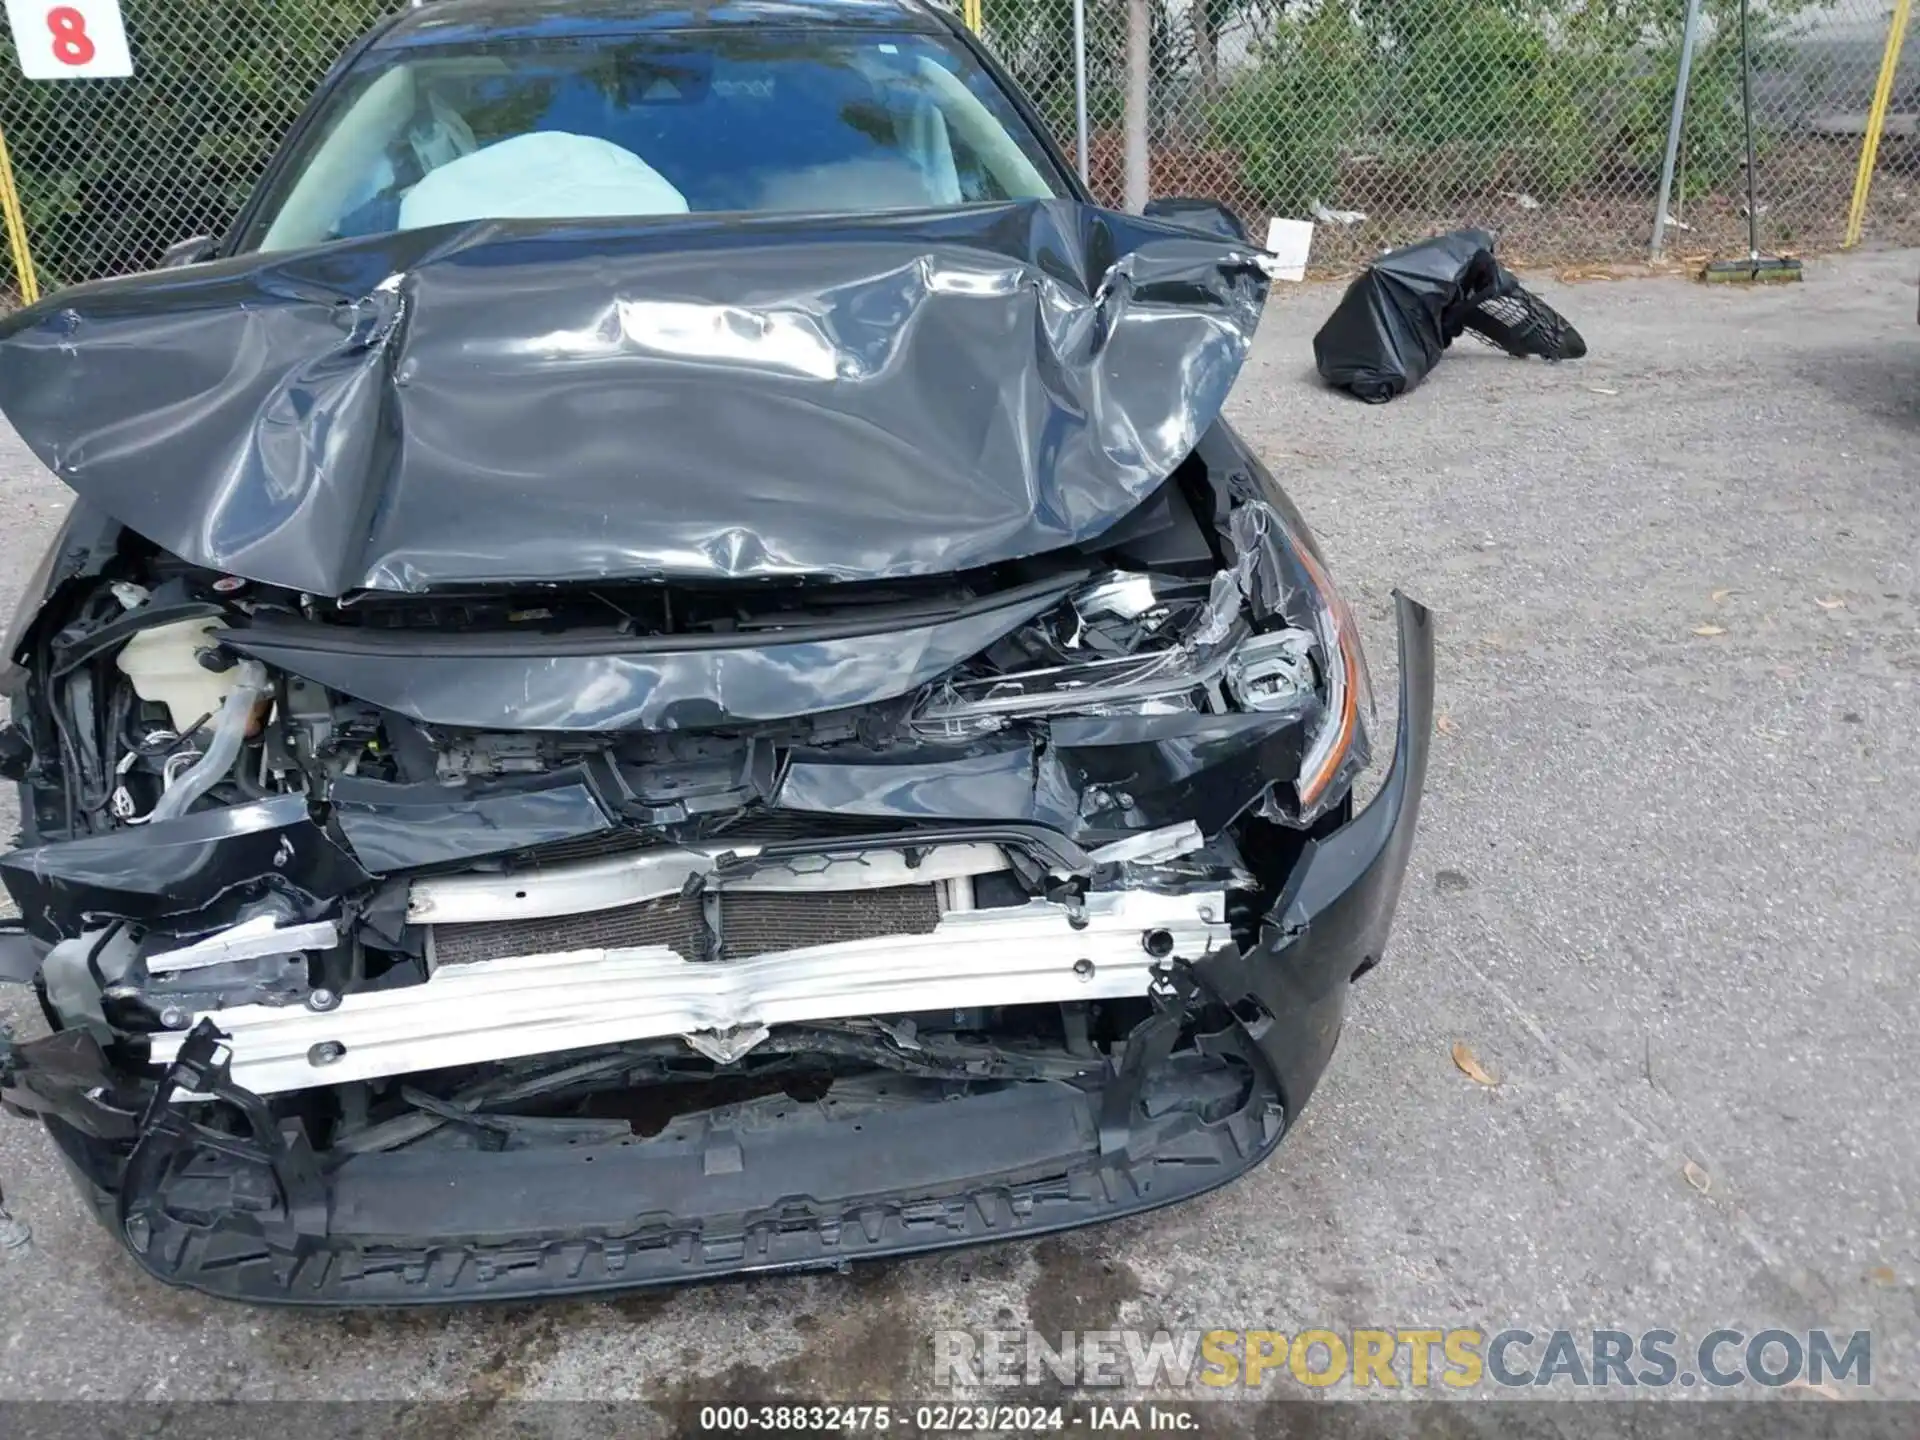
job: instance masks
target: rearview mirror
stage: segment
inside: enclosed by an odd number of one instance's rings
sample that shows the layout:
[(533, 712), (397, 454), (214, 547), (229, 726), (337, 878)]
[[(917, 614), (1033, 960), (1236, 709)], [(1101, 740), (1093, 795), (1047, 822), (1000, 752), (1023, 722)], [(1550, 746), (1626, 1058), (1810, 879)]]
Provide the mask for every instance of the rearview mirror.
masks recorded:
[(1243, 223), (1233, 210), (1218, 200), (1201, 197), (1167, 197), (1150, 200), (1143, 209), (1145, 216), (1164, 220), (1242, 242), (1249, 239)]

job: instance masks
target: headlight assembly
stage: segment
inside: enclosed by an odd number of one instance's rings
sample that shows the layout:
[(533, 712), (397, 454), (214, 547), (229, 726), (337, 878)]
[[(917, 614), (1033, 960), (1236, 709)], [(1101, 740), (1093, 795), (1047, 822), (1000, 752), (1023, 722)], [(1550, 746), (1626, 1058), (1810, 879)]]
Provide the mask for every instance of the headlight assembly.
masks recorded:
[(1302, 761), (1296, 789), (1302, 815), (1312, 813), (1328, 794), (1328, 787), (1353, 749), (1360, 730), (1359, 710), (1364, 699), (1371, 709), (1369, 683), (1357, 631), (1349, 611), (1320, 564), (1303, 545), (1294, 554), (1315, 589), (1314, 620), (1322, 654), (1326, 657), (1326, 710), (1321, 726)]
[(1236, 631), (1227, 642), (1203, 649), (1181, 645), (1151, 653), (1103, 658), (991, 676), (952, 679), (925, 695), (914, 713), (914, 724), (922, 733), (952, 737), (991, 732), (1013, 719), (1069, 714), (1164, 713), (1212, 709), (1207, 702), (1226, 676), (1241, 631)]
[(1369, 689), (1357, 628), (1310, 544), (1295, 534), (1281, 510), (1251, 500), (1234, 511), (1229, 523), (1234, 563), (1205, 583), (1138, 573), (1114, 573), (1090, 581), (1062, 604), (923, 693), (910, 716), (914, 731), (929, 738), (959, 740), (994, 732), (1016, 722), (1062, 716), (1296, 711), (1311, 729), (1295, 785), (1297, 819), (1308, 819), (1340, 793), (1335, 783), (1349, 757), (1364, 755), (1360, 713)]
[[(1244, 504), (1229, 518), (1239, 568), (1253, 565), (1249, 592), (1265, 602), (1271, 611), (1300, 615), (1312, 626), (1324, 709), (1295, 783), (1299, 819), (1309, 819), (1340, 793), (1333, 783), (1351, 759), (1363, 766), (1367, 753), (1360, 711), (1373, 712), (1371, 685), (1356, 623), (1309, 538), (1289, 521), (1290, 507), (1278, 508), (1257, 501)], [(1269, 587), (1263, 597), (1257, 587)]]

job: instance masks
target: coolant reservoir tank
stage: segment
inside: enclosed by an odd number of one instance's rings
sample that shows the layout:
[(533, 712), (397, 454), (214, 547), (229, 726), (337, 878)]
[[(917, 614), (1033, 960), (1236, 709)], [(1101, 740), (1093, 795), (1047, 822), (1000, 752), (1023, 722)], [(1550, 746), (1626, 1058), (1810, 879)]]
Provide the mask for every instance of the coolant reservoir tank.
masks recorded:
[(188, 728), (218, 712), (228, 693), (234, 688), (238, 667), (222, 672), (211, 672), (199, 664), (195, 653), (212, 643), (209, 637), (225, 628), (218, 619), (201, 618), (160, 625), (136, 633), (121, 650), (115, 663), (141, 699), (166, 705), (175, 731), (184, 735)]

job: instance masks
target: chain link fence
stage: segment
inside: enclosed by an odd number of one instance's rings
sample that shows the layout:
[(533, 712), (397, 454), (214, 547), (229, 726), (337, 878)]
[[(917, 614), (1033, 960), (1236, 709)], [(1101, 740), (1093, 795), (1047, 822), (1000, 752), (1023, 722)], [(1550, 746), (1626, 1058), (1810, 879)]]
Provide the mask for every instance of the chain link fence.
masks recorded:
[(279, 142), (336, 58), (394, 4), (383, 0), (121, 0), (135, 72), (130, 79), (22, 80), (10, 33), (0, 26), (0, 130), (6, 137), (42, 292), (75, 281), (151, 267), (170, 243), (198, 234), (216, 234), (230, 221)]
[[(1149, 41), (1146, 115), (1153, 193), (1216, 196), (1261, 228), (1264, 216), (1318, 218), (1314, 267), (1337, 271), (1395, 244), (1468, 223), (1496, 230), (1508, 260), (1561, 263), (1634, 260), (1647, 254), (1679, 55), (1685, 0), (1131, 0), (1143, 7)], [(0, 128), (8, 142), (43, 287), (151, 266), (170, 242), (224, 227), (284, 131), (341, 50), (397, 0), (122, 0), (136, 69), (133, 79), (25, 82), (0, 31)], [(1826, 250), (1839, 245), (1891, 11), (1885, 0), (1755, 0), (1751, 20), (1761, 246), (1770, 251)], [(1667, 239), (1672, 255), (1745, 252), (1737, 0), (1705, 0)], [(982, 0), (984, 36), (1073, 151), (1075, 87), (1072, 0)], [(1085, 0), (1091, 185), (1107, 204), (1121, 201), (1128, 0)], [(1920, 243), (1920, 42), (1899, 69), (1864, 233), (1876, 242)]]
[[(1642, 259), (1648, 253), (1681, 49), (1685, 0), (1146, 0), (1149, 34), (1151, 192), (1223, 198), (1255, 226), (1264, 215), (1317, 220), (1315, 266), (1337, 270), (1394, 245), (1468, 223), (1497, 231), (1506, 257), (1554, 264)], [(1839, 246), (1893, 7), (1884, 0), (1754, 0), (1750, 17), (1758, 221), (1763, 252), (1823, 250)], [(1673, 256), (1746, 252), (1738, 0), (1704, 0), (1677, 169), (1666, 250)], [(985, 0), (987, 36), (1063, 133), (1072, 128), (1071, 0)], [(1864, 231), (1875, 242), (1920, 243), (1920, 44), (1904, 48)], [(1126, 0), (1086, 0), (1091, 183), (1109, 204), (1122, 197)]]

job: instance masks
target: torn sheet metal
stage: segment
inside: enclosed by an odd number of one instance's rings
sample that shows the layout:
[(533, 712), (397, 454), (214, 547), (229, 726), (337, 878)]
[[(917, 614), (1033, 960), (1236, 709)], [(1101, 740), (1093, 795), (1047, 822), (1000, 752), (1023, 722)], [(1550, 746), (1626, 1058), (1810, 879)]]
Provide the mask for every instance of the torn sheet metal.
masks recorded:
[(1089, 859), (1097, 865), (1133, 864), (1138, 865), (1158, 865), (1179, 858), (1203, 847), (1205, 842), (1197, 823), (1187, 822), (1140, 833), (1101, 847), (1091, 852)]
[[(467, 637), (404, 636), (344, 642), (314, 627), (236, 629), (223, 638), (227, 647), (371, 704), (432, 725), (485, 730), (568, 731), (671, 730), (773, 720), (874, 703), (907, 693), (947, 671), (1058, 601), (1058, 593), (1045, 592), (954, 619), (878, 633), (782, 643), (772, 637), (720, 647), (669, 649), (642, 639), (615, 636), (592, 650), (546, 645), (462, 644)], [(792, 522), (805, 524), (804, 511), (794, 510)]]
[(1060, 713), (1161, 713), (1202, 708), (1201, 698), (1229, 682), (1249, 627), (1242, 617), (1251, 600), (1255, 614), (1267, 614), (1280, 590), (1275, 546), (1267, 537), (1278, 534), (1279, 522), (1272, 508), (1251, 500), (1230, 513), (1233, 564), (1212, 576), (1205, 606), (1196, 617), (1175, 622), (1158, 609), (1168, 640), (1176, 623), (1187, 628), (1178, 642), (1155, 644), (1154, 625), (1097, 645), (1086, 641), (1104, 618), (1142, 619), (1160, 607), (1153, 579), (1146, 575), (1113, 575), (1074, 594), (1075, 633), (1054, 640), (1040, 661), (990, 673), (946, 678), (920, 698), (911, 716), (914, 730), (927, 739), (953, 741), (996, 732), (1013, 720)]
[(312, 819), (304, 796), (293, 795), (203, 812), (116, 833), (24, 849), (0, 857), (0, 875), (30, 931), (49, 939), (79, 936), (88, 916), (150, 922), (189, 916), (194, 929), (205, 931), (231, 921), (241, 906), (270, 894), (287, 899), (289, 920), (317, 919), (346, 895), (371, 884), (371, 877)]
[(144, 958), (145, 967), (152, 976), (188, 971), (199, 971), (262, 958), (290, 955), (309, 950), (329, 950), (339, 943), (339, 928), (335, 922), (328, 920), (281, 926), (276, 916), (263, 913), (186, 946), (149, 953)]
[(1232, 558), (1231, 567), (1212, 576), (1206, 615), (1188, 643), (1197, 648), (1220, 644), (1232, 634), (1248, 601), (1252, 600), (1256, 614), (1275, 614), (1282, 610), (1285, 586), (1278, 573), (1275, 545), (1271, 537), (1285, 530), (1285, 522), (1268, 503), (1250, 500), (1231, 511), (1228, 524)]
[(951, 572), (1092, 539), (1134, 507), (1182, 461), (1217, 415), (1247, 351), (1268, 287), (1252, 247), (1066, 199), (822, 219), (779, 215), (636, 222), (486, 222), (413, 231), (85, 284), (0, 321), (0, 398), (21, 436), (64, 482), (156, 543), (198, 565), (315, 594), (420, 590), (466, 582), (796, 576), (862, 579)]
[(1078, 813), (1066, 828), (1081, 844), (1190, 818), (1205, 835), (1215, 835), (1277, 787), (1288, 790), (1301, 771), (1303, 750), (1322, 713), (1318, 699), (1308, 694), (1293, 709), (1247, 714), (1193, 714), (1064, 718), (1052, 724), (1050, 745), (1042, 763), (1041, 794), (1077, 797)]
[(840, 747), (824, 750), (794, 750), (773, 803), (782, 809), (896, 818), (902, 821), (1036, 819), (1036, 751), (1032, 742), (1022, 739), (988, 741), (972, 747), (923, 746), (874, 750)]
[(360, 863), (376, 874), (481, 858), (606, 833), (615, 823), (597, 798), (582, 769), (571, 767), (552, 774), (455, 785), (435, 783), (401, 784), (344, 775), (333, 780), (328, 796), (334, 819)]
[(864, 751), (856, 748), (794, 752), (773, 803), (776, 808), (895, 818), (904, 822), (1028, 820), (1052, 827), (1084, 846), (1105, 844), (1136, 832), (1192, 821), (1211, 836), (1265, 797), (1276, 782), (1285, 788), (1300, 771), (1303, 753), (1322, 713), (1318, 699), (1307, 694), (1292, 709), (1230, 714), (1178, 713), (1054, 718), (1045, 746), (1003, 737), (969, 746)]

